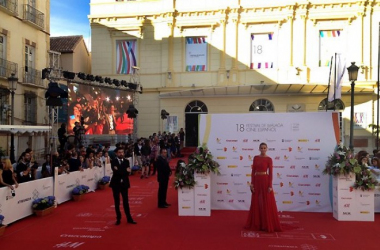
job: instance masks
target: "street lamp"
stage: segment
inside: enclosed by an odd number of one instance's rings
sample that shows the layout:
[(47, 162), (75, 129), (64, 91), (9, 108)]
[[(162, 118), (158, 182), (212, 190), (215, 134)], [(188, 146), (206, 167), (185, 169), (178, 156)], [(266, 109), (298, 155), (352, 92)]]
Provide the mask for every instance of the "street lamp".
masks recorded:
[[(17, 86), (18, 78), (14, 76), (16, 75), (13, 72), (10, 77), (8, 79), (9, 84), (9, 88), (11, 95), (11, 125), (14, 125), (14, 99), (15, 91), (17, 90)], [(15, 154), (14, 139), (14, 135), (15, 134), (11, 133), (11, 137), (10, 156), (10, 160), (12, 164), (15, 162)]]
[(353, 142), (353, 131), (354, 121), (353, 123), (354, 117), (354, 94), (355, 82), (357, 79), (359, 67), (355, 65), (355, 62), (352, 62), (350, 66), (347, 68), (349, 76), (349, 80), (351, 83), (351, 106), (350, 125), (350, 138), (349, 147), (352, 152), (353, 152), (354, 147)]

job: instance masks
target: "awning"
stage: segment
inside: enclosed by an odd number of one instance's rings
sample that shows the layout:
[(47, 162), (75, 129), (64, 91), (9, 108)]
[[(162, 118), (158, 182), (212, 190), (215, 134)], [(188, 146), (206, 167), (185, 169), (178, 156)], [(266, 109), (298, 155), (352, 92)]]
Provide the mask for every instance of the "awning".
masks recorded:
[[(270, 96), (277, 95), (321, 95), (323, 94), (327, 96), (328, 86), (326, 85), (298, 84), (260, 84), (256, 85), (244, 85), (232, 86), (216, 87), (194, 88), (181, 91), (161, 93), (159, 98), (170, 98), (193, 97), (223, 97), (246, 96), (259, 96), (266, 95)], [(360, 94), (376, 94), (373, 88), (369, 86), (361, 86), (357, 84), (355, 86), (355, 95)], [(342, 95), (350, 94), (351, 90), (351, 86), (342, 86)]]
[(49, 126), (37, 126), (19, 125), (0, 125), (0, 133), (5, 134), (3, 133), (10, 134), (8, 133), (17, 134), (22, 134), (27, 133), (31, 134), (36, 133), (48, 133), (51, 129), (53, 127)]

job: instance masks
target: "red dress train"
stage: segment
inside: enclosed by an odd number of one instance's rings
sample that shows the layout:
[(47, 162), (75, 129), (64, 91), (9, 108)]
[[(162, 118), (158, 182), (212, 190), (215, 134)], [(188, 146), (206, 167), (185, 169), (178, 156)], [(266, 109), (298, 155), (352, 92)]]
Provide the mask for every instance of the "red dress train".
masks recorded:
[(252, 170), (252, 184), (254, 188), (254, 192), (252, 193), (251, 204), (249, 213), (245, 228), (256, 231), (281, 232), (282, 230), (279, 220), (277, 208), (273, 190), (272, 192), (268, 192), (268, 188), (272, 186), (273, 167), (272, 160), (270, 157), (255, 156), (253, 161)]

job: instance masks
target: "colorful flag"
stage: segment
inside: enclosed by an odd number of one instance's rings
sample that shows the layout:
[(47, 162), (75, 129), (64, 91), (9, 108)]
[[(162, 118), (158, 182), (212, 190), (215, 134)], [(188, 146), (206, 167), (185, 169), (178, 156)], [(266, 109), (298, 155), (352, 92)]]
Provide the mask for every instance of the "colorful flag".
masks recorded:
[(329, 90), (328, 101), (332, 101), (337, 99), (341, 99), (341, 92), (343, 77), (345, 73), (346, 69), (346, 64), (344, 59), (343, 58), (342, 54), (338, 53), (335, 53), (335, 57), (333, 57), (331, 64), (332, 65), (331, 69), (331, 73), (329, 85)]

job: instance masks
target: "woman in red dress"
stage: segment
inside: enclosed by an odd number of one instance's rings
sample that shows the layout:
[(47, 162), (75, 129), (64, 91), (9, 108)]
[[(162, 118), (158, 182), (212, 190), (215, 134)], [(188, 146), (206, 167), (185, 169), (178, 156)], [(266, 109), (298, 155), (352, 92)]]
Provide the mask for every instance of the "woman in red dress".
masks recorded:
[(254, 231), (280, 232), (282, 229), (279, 220), (277, 208), (272, 186), (273, 166), (272, 159), (266, 155), (267, 149), (267, 144), (261, 143), (259, 147), (261, 154), (254, 157), (252, 168), (251, 183), (250, 187), (252, 194), (251, 205), (245, 229), (256, 230)]

